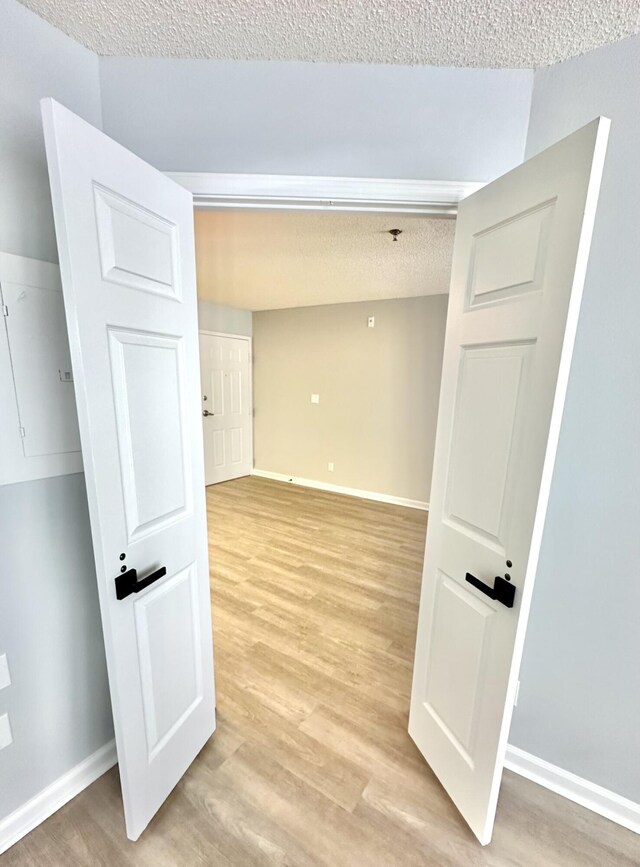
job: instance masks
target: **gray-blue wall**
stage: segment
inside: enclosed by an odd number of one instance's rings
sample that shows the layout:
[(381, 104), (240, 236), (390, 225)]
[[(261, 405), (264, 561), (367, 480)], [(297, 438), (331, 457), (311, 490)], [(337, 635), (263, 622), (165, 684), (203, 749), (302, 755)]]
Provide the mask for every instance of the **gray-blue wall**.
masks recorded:
[(536, 73), (527, 151), (530, 156), (601, 114), (611, 118), (612, 126), (572, 366), (545, 531), (521, 673), (521, 686), (510, 737), (511, 744), (640, 803), (640, 357), (637, 346), (640, 323), (640, 37), (635, 37)]
[[(0, 714), (9, 712), (14, 742), (0, 752), (0, 820), (111, 739), (113, 735), (84, 480), (83, 475), (76, 475), (0, 487), (0, 653), (7, 653), (13, 684), (0, 692)], [(57, 262), (57, 255), (38, 99), (52, 95), (95, 125), (101, 125), (98, 58), (12, 0), (0, 0), (0, 251)]]
[(104, 129), (111, 136), (162, 170), (260, 173), (455, 180), (490, 180), (510, 169), (522, 160), (528, 119), (532, 81), (531, 70), (495, 70), (282, 62), (252, 62), (102, 57), (100, 64)]
[(0, 488), (0, 548), (3, 557), (0, 578), (0, 650), (7, 653), (13, 685), (0, 692), (0, 713), (9, 712), (14, 742), (0, 752), (0, 818), (4, 817), (109, 741), (113, 733), (84, 478), (82, 473)]

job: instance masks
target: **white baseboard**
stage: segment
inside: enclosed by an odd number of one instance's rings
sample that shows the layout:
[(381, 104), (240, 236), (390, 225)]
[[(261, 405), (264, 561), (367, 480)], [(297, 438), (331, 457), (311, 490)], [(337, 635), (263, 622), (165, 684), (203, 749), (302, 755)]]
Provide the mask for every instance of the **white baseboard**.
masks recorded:
[(574, 774), (509, 744), (505, 758), (504, 767), (614, 822), (640, 834), (640, 805)]
[(263, 478), (286, 482), (292, 484), (369, 500), (428, 511), (429, 503), (375, 492), (356, 489), (324, 482), (311, 480), (274, 472), (256, 469), (252, 469), (252, 475)]
[(12, 813), (0, 821), (0, 854), (5, 851), (64, 805), (117, 763), (115, 743), (113, 739), (56, 780)]

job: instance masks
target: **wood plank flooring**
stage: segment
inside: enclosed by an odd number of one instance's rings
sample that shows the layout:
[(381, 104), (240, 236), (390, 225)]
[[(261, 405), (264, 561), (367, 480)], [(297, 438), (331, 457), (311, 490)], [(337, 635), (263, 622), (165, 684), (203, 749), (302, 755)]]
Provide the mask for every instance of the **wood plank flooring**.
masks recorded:
[(136, 845), (125, 839), (116, 768), (112, 770), (0, 858), (1, 867), (108, 865), (251, 867), (257, 865), (325, 865), (329, 867), (411, 867), (415, 865), (502, 865), (599, 867), (640, 864), (639, 837), (509, 772), (505, 773), (493, 844), (480, 848), (414, 746), (406, 730), (426, 513), (310, 490), (252, 477), (208, 488), (208, 503), (219, 729)]

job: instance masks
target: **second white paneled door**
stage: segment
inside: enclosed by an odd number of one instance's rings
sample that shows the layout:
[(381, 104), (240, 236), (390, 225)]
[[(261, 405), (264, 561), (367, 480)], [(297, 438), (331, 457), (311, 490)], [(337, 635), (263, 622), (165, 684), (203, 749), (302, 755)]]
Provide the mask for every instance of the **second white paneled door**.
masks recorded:
[(423, 578), (408, 732), (483, 845), (491, 839), (518, 671), (539, 553), (610, 122), (600, 118), (463, 200), (458, 210)]
[(205, 484), (209, 485), (251, 474), (253, 460), (252, 449), (251, 349), (251, 338), (200, 332), (200, 356), (202, 391), (202, 405), (205, 463)]

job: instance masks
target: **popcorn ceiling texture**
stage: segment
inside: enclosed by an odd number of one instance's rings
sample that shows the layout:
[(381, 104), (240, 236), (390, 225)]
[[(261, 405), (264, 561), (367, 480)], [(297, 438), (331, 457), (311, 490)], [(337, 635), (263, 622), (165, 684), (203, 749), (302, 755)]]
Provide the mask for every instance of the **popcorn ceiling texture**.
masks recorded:
[[(199, 300), (254, 310), (310, 306), (369, 300), (413, 297), (448, 293), (456, 220), (443, 218), (417, 218), (410, 215), (338, 212), (215, 210), (195, 210), (197, 285)], [(396, 243), (388, 233), (392, 227), (403, 231)]]
[(26, 6), (99, 55), (406, 64), (469, 67), (542, 67), (640, 32), (640, 0), (20, 0)]

